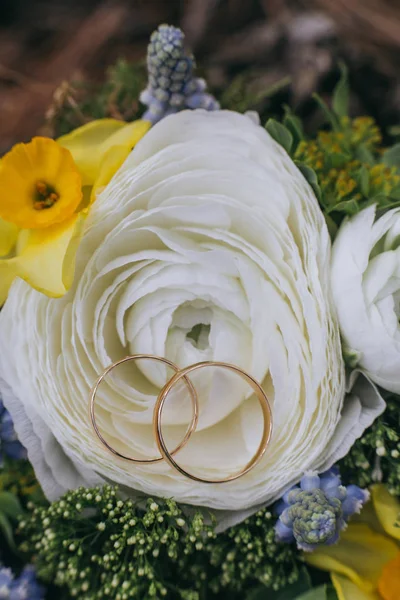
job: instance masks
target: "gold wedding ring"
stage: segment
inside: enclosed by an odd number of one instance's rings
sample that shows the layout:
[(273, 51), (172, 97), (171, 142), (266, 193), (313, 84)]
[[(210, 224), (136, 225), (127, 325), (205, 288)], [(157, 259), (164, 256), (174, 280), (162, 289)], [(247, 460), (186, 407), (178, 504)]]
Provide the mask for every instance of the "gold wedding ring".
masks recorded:
[[(174, 370), (176, 374), (180, 373), (177, 365), (165, 358), (154, 355), (142, 354), (136, 354), (124, 358), (110, 365), (105, 370), (95, 383), (91, 391), (90, 400), (90, 417), (93, 428), (100, 442), (112, 453), (122, 459), (139, 464), (149, 464), (158, 462), (163, 460), (163, 457), (148, 459), (139, 459), (122, 454), (114, 448), (105, 440), (98, 427), (95, 415), (95, 401), (97, 392), (100, 385), (106, 376), (115, 368), (120, 365), (129, 361), (133, 361), (143, 359), (153, 360), (165, 364)], [(198, 401), (196, 392), (189, 378), (182, 376), (189, 390), (192, 401), (193, 409), (192, 419), (190, 423), (183, 439), (179, 445), (171, 452), (172, 456), (185, 446), (196, 427), (198, 422)]]
[[(93, 428), (100, 442), (112, 453), (122, 459), (139, 464), (150, 464), (165, 460), (172, 467), (187, 478), (197, 482), (215, 484), (233, 481), (246, 474), (258, 464), (264, 455), (270, 441), (272, 432), (272, 417), (270, 405), (267, 396), (259, 383), (252, 376), (242, 369), (229, 363), (213, 361), (199, 362), (180, 370), (178, 366), (165, 358), (148, 354), (138, 354), (128, 356), (112, 364), (102, 373), (93, 386), (90, 397), (90, 417)], [(251, 386), (261, 406), (264, 421), (262, 438), (255, 454), (247, 464), (239, 471), (224, 478), (210, 480), (195, 475), (182, 468), (175, 460), (173, 456), (186, 445), (197, 426), (199, 413), (197, 393), (188, 375), (193, 372), (208, 367), (213, 367), (225, 369), (238, 375)], [(123, 454), (115, 449), (105, 440), (98, 427), (95, 415), (95, 401), (98, 388), (106, 376), (116, 367), (126, 362), (140, 359), (153, 360), (164, 364), (173, 369), (175, 373), (164, 386), (160, 392), (156, 401), (153, 414), (153, 429), (157, 445), (161, 455), (159, 458), (139, 459)], [(192, 419), (180, 444), (170, 452), (167, 447), (163, 436), (161, 423), (164, 406), (167, 398), (173, 387), (182, 379), (188, 387), (192, 402), (193, 410)]]
[[(228, 363), (212, 361), (198, 362), (179, 371), (169, 380), (161, 391), (156, 402), (153, 421), (154, 433), (160, 453), (170, 465), (183, 475), (192, 480), (204, 483), (222, 483), (235, 480), (244, 475), (256, 466), (264, 455), (270, 441), (272, 432), (272, 415), (268, 399), (260, 384), (248, 373), (236, 366)], [(226, 369), (237, 374), (251, 386), (255, 393), (262, 409), (264, 421), (263, 435), (255, 455), (251, 459), (240, 471), (228, 476), (224, 478), (209, 480), (192, 474), (182, 468), (174, 459), (172, 455), (168, 450), (163, 437), (161, 425), (161, 420), (163, 408), (167, 397), (174, 385), (178, 383), (182, 378), (186, 378), (188, 374), (205, 367), (216, 367)]]

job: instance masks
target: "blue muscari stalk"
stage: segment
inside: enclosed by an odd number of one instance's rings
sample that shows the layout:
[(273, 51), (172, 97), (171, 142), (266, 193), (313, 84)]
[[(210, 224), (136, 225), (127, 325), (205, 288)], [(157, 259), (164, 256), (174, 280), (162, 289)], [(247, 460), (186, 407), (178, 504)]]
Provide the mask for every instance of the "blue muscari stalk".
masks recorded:
[(43, 586), (39, 585), (36, 579), (36, 575), (34, 567), (31, 565), (26, 566), (19, 577), (15, 578), (11, 569), (0, 566), (0, 599), (17, 600), (44, 600), (45, 595)]
[(14, 459), (26, 459), (27, 457), (26, 449), (24, 447), (19, 441), (15, 432), (10, 413), (5, 409), (0, 393), (0, 467), (2, 467), (4, 460), (4, 456), (6, 455)]
[(275, 508), (279, 518), (275, 527), (276, 537), (278, 541), (290, 543), (296, 541), (298, 548), (307, 551), (312, 551), (321, 545), (332, 545), (338, 541), (340, 533), (346, 526), (348, 518), (354, 514), (359, 513), (363, 505), (369, 498), (369, 492), (354, 485), (350, 485), (346, 487), (342, 485), (338, 467), (334, 467), (320, 475), (313, 472), (306, 473), (300, 481), (300, 486), (295, 486), (288, 490)]
[(167, 25), (161, 25), (151, 36), (147, 54), (148, 84), (146, 88), (140, 95), (140, 101), (148, 107), (142, 118), (148, 120), (154, 124), (167, 115), (175, 113), (185, 108), (195, 109), (202, 108), (210, 111), (219, 109), (219, 104), (214, 97), (206, 92), (206, 82), (202, 79), (198, 78), (193, 75), (195, 64), (194, 57), (186, 54), (184, 48), (184, 33), (178, 28)]

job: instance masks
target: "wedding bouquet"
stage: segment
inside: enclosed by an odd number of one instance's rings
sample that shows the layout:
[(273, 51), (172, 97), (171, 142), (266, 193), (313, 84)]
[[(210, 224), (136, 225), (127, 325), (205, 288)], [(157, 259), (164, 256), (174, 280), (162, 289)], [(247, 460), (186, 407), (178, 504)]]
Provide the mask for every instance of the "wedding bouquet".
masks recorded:
[(283, 119), (261, 123), (257, 113), (223, 110), (195, 73), (194, 59), (184, 52), (182, 31), (163, 24), (151, 37), (147, 56), (148, 84), (139, 97), (146, 111), (133, 122), (100, 117), (54, 139), (43, 137), (16, 146), (0, 160), (0, 352), (0, 598), (39, 600), (43, 598), (210, 600), (214, 598), (258, 600), (400, 600), (400, 145), (383, 146), (381, 131), (371, 117), (349, 118), (346, 67), (333, 94), (332, 108), (317, 97), (328, 124), (311, 139), (305, 135), (300, 119), (286, 107)]

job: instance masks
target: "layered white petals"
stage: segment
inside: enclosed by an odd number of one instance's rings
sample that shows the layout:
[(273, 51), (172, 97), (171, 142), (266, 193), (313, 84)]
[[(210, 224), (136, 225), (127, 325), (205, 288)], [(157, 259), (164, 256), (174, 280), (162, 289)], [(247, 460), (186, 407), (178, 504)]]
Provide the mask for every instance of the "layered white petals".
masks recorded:
[(375, 207), (371, 206), (344, 223), (341, 228), (335, 241), (332, 258), (332, 288), (342, 335), (349, 354), (363, 371), (376, 383), (386, 389), (400, 394), (400, 248), (399, 244), (400, 226), (400, 210), (394, 209), (375, 220)]
[[(363, 409), (348, 411), (344, 426), (341, 420), (345, 382), (338, 328), (331, 309), (329, 283), (330, 243), (324, 219), (311, 189), (283, 149), (252, 119), (235, 113), (191, 111), (165, 118), (144, 137), (93, 206), (78, 254), (74, 286), (65, 297), (53, 301), (19, 282), (14, 285), (0, 317), (0, 374), (10, 390), (6, 404), (13, 414), (23, 406), (34, 430), (37, 416), (70, 459), (99, 477), (120, 483), (128, 489), (219, 509), (247, 509), (274, 500), (307, 469), (320, 469), (344, 454), (360, 432), (357, 423)], [(169, 358), (181, 367), (203, 360), (225, 361), (241, 366), (261, 382), (272, 404), (274, 426), (272, 442), (260, 464), (244, 477), (223, 485), (206, 485), (188, 480), (165, 464), (137, 465), (113, 458), (97, 443), (88, 418), (89, 390), (98, 376), (111, 362), (133, 353), (151, 353)], [(200, 427), (176, 458), (185, 469), (211, 480), (240, 470), (255, 452), (262, 432), (262, 416), (256, 399), (239, 379), (217, 370), (202, 371), (192, 377), (200, 397)], [(96, 413), (103, 435), (121, 451), (140, 458), (158, 456), (152, 430), (152, 410), (160, 387), (169, 375), (162, 365), (145, 361), (125, 365), (99, 388)], [(170, 448), (181, 440), (191, 415), (188, 393), (183, 386), (168, 398), (162, 427)], [(23, 441), (30, 445), (22, 425), (16, 424)], [(53, 475), (61, 486), (62, 472)]]

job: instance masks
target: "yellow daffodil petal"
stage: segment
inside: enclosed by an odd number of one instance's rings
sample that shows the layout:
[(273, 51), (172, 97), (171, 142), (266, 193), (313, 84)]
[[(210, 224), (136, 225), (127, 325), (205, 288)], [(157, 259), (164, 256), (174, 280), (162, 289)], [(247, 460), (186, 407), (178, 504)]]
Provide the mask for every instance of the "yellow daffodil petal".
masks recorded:
[(400, 551), (395, 559), (386, 564), (381, 575), (378, 585), (380, 595), (383, 600), (400, 600)]
[(400, 521), (400, 502), (393, 497), (388, 491), (385, 485), (381, 484), (372, 486), (371, 492), (372, 500), (379, 521), (387, 534), (400, 541), (400, 528), (395, 526), (396, 521)]
[(72, 286), (75, 270), (75, 265), (76, 255), (83, 233), (86, 217), (85, 213), (81, 213), (76, 221), (72, 231), (69, 242), (67, 245), (62, 266), (62, 281), (66, 291)]
[(43, 229), (63, 222), (72, 216), (81, 202), (82, 195), (81, 186), (81, 178), (70, 152), (49, 138), (37, 137), (27, 144), (18, 144), (7, 154), (3, 157), (0, 167), (0, 217), (22, 229)]
[(382, 600), (377, 592), (367, 592), (362, 590), (348, 578), (337, 574), (332, 574), (331, 576), (332, 582), (338, 597), (338, 600)]
[(111, 136), (126, 125), (123, 121), (106, 118), (92, 121), (57, 139), (59, 144), (70, 151), (82, 175), (83, 185), (93, 185), (98, 171), (98, 167), (101, 160), (101, 155), (100, 146)]
[(12, 223), (0, 219), (0, 257), (7, 256), (11, 252), (15, 245), (17, 240), (19, 230), (17, 226)]
[(128, 124), (122, 121), (114, 119), (101, 119), (91, 122), (57, 139), (58, 143), (70, 151), (78, 167), (83, 179), (83, 185), (93, 185), (97, 178), (102, 160), (109, 149), (115, 145), (125, 145), (131, 149), (140, 140), (150, 127), (150, 123), (142, 120), (138, 120)]
[(305, 559), (308, 564), (321, 569), (344, 575), (364, 591), (369, 592), (375, 591), (384, 566), (396, 557), (398, 550), (396, 543), (388, 538), (372, 530), (368, 525), (360, 523), (351, 523), (346, 531), (342, 532), (340, 542), (334, 545), (322, 547), (312, 553), (305, 555)]
[(125, 123), (124, 127), (118, 130), (103, 143), (103, 148), (104, 152), (114, 146), (127, 146), (132, 150), (133, 148), (147, 132), (150, 128), (152, 124), (148, 121), (142, 120), (137, 120), (130, 123)]
[(0, 307), (4, 304), (7, 298), (8, 293), (13, 281), (18, 275), (18, 264), (16, 263), (16, 259), (0, 259)]
[(113, 146), (106, 153), (101, 163), (98, 175), (91, 191), (90, 204), (94, 202), (97, 196), (110, 181), (113, 176), (126, 159), (130, 151), (130, 149), (125, 146)]
[(58, 297), (64, 295), (72, 282), (76, 249), (83, 230), (84, 215), (80, 214), (75, 216), (65, 223), (43, 230), (25, 230), (21, 231), (18, 243), (19, 255), (13, 258), (0, 261), (0, 297), (4, 303), (10, 286), (14, 278), (18, 276), (26, 281), (33, 287), (51, 297)]

